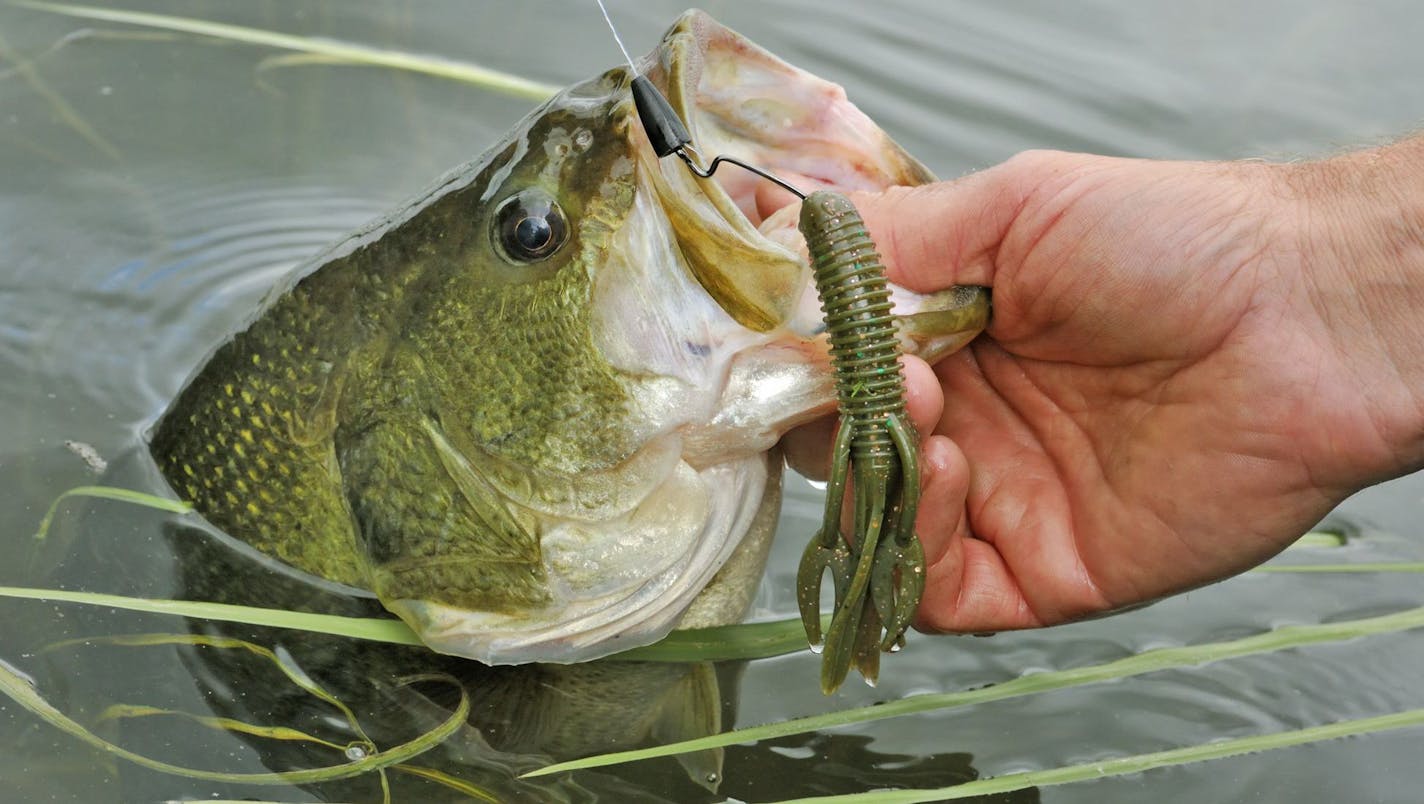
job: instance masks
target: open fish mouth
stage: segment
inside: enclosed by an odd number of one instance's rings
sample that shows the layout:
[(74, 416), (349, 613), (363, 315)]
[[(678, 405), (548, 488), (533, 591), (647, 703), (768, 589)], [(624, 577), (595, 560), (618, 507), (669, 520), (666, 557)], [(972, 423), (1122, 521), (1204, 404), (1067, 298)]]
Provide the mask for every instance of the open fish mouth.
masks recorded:
[[(649, 57), (666, 77), (666, 97), (688, 126), (696, 150), (706, 163), (719, 153), (737, 157), (781, 177), (806, 193), (819, 189), (882, 190), (893, 185), (922, 184), (935, 178), (926, 168), (897, 145), (875, 123), (848, 100), (843, 88), (787, 63), (698, 11), (686, 13), (667, 33), (660, 48)], [(728, 218), (734, 209), (751, 225), (761, 227), (785, 201), (784, 192), (752, 173), (730, 169), (716, 174), (717, 185), (704, 184), (705, 193), (722, 196), (713, 200)]]
[[(847, 99), (843, 88), (789, 64), (698, 11), (688, 11), (671, 27), (658, 48), (641, 62), (640, 69), (661, 88), (692, 136), (691, 150), (706, 167), (718, 155), (727, 155), (769, 171), (806, 193), (817, 190), (866, 191), (931, 182), (935, 177)], [(792, 194), (752, 172), (724, 164), (711, 181), (696, 176), (679, 160), (666, 158), (652, 170), (657, 192), (697, 278), (734, 318), (751, 329), (765, 331), (788, 322), (794, 316), (804, 320), (809, 277)], [(647, 159), (657, 159), (650, 148), (644, 148)]]

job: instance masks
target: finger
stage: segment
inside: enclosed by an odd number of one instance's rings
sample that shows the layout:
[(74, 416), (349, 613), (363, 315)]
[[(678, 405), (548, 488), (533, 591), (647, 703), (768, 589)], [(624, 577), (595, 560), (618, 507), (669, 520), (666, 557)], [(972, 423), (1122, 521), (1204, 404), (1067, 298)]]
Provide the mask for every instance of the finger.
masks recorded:
[(971, 469), (962, 451), (947, 437), (936, 434), (925, 441), (923, 466), (927, 474), (916, 528), (926, 555), (926, 585), (915, 624), (919, 630), (933, 632), (981, 632), (1039, 625), (1009, 570), (993, 546), (971, 536), (966, 508)]
[(927, 567), (938, 563), (948, 549), (951, 541), (956, 535), (963, 536), (965, 531), (965, 502), (970, 474), (969, 465), (962, 452), (948, 437), (934, 434), (926, 439), (922, 448), (921, 470), (922, 474), (922, 491), (915, 529), (923, 548)]
[(916, 629), (932, 633), (977, 633), (1036, 627), (1044, 625), (1033, 612), (1004, 562), (991, 544), (966, 536), (953, 539), (940, 561), (928, 567), (925, 587), (915, 624)]
[[(781, 442), (786, 460), (792, 469), (813, 480), (825, 480), (829, 474), (829, 451), (835, 432), (836, 416), (827, 416), (792, 430), (784, 436)], [(932, 431), (941, 418), (943, 407), (943, 394), (933, 368), (915, 356), (903, 356), (900, 360), (905, 372), (907, 413), (918, 432), (923, 435)]]
[(837, 417), (827, 416), (789, 431), (781, 440), (785, 459), (791, 468), (810, 479), (824, 481), (829, 477), (830, 449), (835, 433)]
[(910, 187), (893, 187), (878, 193), (859, 192), (850, 194), (880, 252), (892, 282), (918, 292), (930, 292), (958, 284), (993, 286), (994, 271), (993, 256), (1025, 200), (1024, 184), (1018, 180), (1019, 172), (1006, 163), (957, 180)]
[(1083, 436), (1063, 423), (1060, 411), (1031, 384), (1021, 365), (991, 342), (982, 342), (937, 364), (936, 372), (949, 399), (936, 431), (953, 439), (973, 465), (966, 501), (968, 538), (953, 541), (939, 564), (929, 568), (921, 617), (926, 629), (970, 631), (1025, 627), (1071, 619), (1110, 607), (1083, 562), (1070, 494), (1056, 462), (1045, 449), (1041, 434), (1048, 433), (1059, 447)]
[(923, 436), (933, 431), (943, 414), (944, 396), (939, 380), (931, 366), (920, 358), (910, 355), (903, 355), (900, 360), (904, 373), (907, 412), (918, 433)]

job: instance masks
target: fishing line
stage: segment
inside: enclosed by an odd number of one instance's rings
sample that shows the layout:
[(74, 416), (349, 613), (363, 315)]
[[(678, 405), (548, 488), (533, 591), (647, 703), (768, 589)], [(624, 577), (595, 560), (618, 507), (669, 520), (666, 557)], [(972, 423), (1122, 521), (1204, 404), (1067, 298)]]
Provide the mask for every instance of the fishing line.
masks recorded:
[(598, 5), (614, 39), (634, 75), (638, 75), (637, 69), (618, 33), (610, 17), (603, 0), (597, 0)]
[(710, 179), (722, 163), (733, 164), (772, 182), (804, 200), (808, 195), (783, 179), (765, 170), (728, 155), (718, 155), (705, 167), (700, 166), (701, 156), (692, 144), (690, 135), (679, 117), (662, 94), (647, 77), (640, 73), (627, 51), (611, 19), (603, 0), (596, 0), (606, 22), (633, 75), (631, 87), (638, 115), (658, 158), (676, 154), (696, 176)]

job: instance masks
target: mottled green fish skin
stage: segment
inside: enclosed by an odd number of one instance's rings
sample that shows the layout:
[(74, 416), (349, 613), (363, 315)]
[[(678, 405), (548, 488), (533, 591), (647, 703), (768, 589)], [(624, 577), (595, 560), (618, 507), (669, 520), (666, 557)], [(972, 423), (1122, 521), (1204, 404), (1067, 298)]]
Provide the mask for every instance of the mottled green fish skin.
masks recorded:
[[(473, 610), (510, 611), (546, 600), (537, 520), (515, 516), (465, 456), (488, 455), (507, 465), (570, 474), (616, 467), (636, 449), (627, 434), (628, 401), (622, 379), (593, 346), (589, 322), (593, 267), (633, 201), (632, 163), (623, 137), (592, 137), (578, 132), (608, 133), (609, 97), (621, 90), (613, 73), (578, 88), (579, 101), (534, 112), (512, 137), (339, 256), (320, 265), (274, 299), (248, 328), (218, 349), (157, 424), (151, 450), (171, 486), (216, 527), (297, 568), (394, 599), (428, 600)], [(535, 264), (515, 264), (495, 249), (490, 218), (505, 196), (539, 186), (560, 202), (572, 228), (569, 240), (553, 257)]]

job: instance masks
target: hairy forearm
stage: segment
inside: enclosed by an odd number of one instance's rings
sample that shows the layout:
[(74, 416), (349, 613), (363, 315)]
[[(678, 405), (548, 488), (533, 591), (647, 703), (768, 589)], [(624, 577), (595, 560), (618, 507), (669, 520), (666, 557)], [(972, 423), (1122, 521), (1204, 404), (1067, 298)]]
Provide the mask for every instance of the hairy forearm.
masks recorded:
[(1280, 170), (1297, 223), (1293, 228), (1311, 306), (1324, 324), (1341, 361), (1350, 368), (1358, 384), (1352, 391), (1364, 397), (1390, 453), (1368, 472), (1370, 481), (1409, 472), (1424, 467), (1424, 135), (1393, 144), (1316, 162), (1282, 166)]

